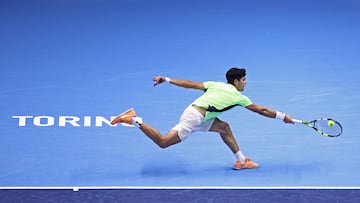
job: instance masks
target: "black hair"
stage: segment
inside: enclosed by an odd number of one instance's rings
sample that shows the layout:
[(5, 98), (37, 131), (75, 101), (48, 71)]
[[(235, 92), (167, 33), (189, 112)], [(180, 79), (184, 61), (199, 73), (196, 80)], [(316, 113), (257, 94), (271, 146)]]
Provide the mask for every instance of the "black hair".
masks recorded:
[(240, 80), (241, 78), (246, 76), (246, 70), (243, 68), (238, 68), (234, 67), (232, 68), (231, 68), (227, 71), (226, 76), (227, 82), (230, 84), (234, 84), (234, 81), (235, 79)]

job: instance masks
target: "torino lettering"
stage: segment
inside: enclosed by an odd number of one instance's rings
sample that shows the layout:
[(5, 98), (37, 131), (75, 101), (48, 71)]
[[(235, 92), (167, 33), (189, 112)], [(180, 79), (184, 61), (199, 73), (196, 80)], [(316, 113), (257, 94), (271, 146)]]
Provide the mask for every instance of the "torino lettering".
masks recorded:
[(12, 118), (17, 119), (18, 123), (18, 126), (23, 127), (31, 125), (41, 127), (57, 126), (62, 127), (70, 126), (77, 127), (90, 127), (94, 125), (94, 123), (96, 127), (102, 127), (103, 125), (112, 126), (111, 124), (111, 120), (115, 118), (113, 115), (110, 119), (108, 119), (102, 116), (85, 116), (81, 117), (75, 116), (60, 116), (56, 117), (50, 116), (12, 116)]

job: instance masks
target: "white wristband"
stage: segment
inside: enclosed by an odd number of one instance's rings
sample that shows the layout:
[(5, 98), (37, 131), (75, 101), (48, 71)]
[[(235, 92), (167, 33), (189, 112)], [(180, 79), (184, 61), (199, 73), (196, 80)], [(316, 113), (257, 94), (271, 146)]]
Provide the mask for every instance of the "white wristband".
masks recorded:
[(277, 119), (284, 120), (284, 119), (286, 115), (286, 114), (282, 112), (276, 111), (276, 117)]
[(165, 81), (168, 82), (170, 82), (171, 79), (169, 77), (165, 77)]

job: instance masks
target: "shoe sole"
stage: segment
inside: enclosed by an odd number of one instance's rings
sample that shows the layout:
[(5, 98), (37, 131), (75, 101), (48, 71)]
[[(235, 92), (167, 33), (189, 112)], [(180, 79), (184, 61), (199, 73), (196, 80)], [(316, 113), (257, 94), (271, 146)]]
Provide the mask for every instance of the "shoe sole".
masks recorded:
[(254, 167), (249, 167), (239, 168), (233, 167), (233, 170), (238, 170), (251, 169), (255, 169), (260, 167), (258, 166)]
[(252, 169), (259, 168), (260, 167), (258, 163), (255, 163), (253, 162), (251, 163), (255, 165), (253, 166), (246, 166), (238, 168), (238, 167), (233, 166), (234, 171), (235, 170), (248, 169)]

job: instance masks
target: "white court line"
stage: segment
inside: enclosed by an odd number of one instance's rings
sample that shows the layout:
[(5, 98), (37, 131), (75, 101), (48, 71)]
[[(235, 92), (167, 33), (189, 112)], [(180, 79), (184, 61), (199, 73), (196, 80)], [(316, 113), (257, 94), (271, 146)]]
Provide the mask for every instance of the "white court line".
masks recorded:
[(226, 190), (235, 189), (240, 189), (247, 190), (245, 189), (254, 190), (283, 190), (281, 189), (292, 190), (302, 189), (311, 190), (330, 190), (334, 189), (339, 190), (356, 190), (360, 189), (360, 186), (343, 186), (339, 187), (327, 186), (314, 186), (316, 187), (308, 186), (289, 186), (291, 187), (283, 186), (275, 186), (277, 187), (269, 186), (259, 187), (255, 186), (251, 187), (239, 186), (195, 186), (197, 187), (191, 186), (172, 186), (168, 187), (162, 186), (66, 186), (62, 187), (61, 186), (57, 187), (0, 187), (0, 190), (72, 190), (76, 191), (81, 190), (92, 190), (96, 189), (100, 190), (121, 189), (147, 190), (150, 189), (180, 189), (178, 190), (187, 189), (195, 190), (208, 189)]

